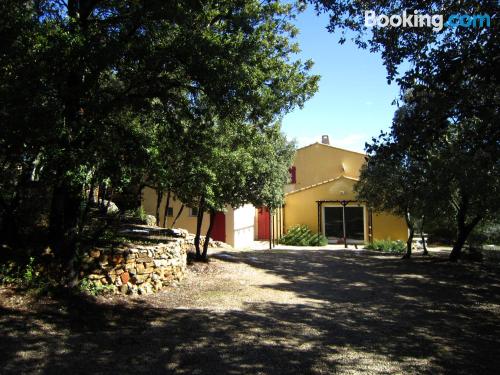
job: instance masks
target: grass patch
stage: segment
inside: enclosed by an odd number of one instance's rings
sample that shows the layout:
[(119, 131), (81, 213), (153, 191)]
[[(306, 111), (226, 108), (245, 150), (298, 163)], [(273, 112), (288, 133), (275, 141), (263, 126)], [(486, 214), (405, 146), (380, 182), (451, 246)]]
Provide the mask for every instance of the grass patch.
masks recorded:
[(381, 240), (376, 240), (369, 244), (364, 248), (371, 250), (379, 251), (387, 253), (398, 254), (402, 254), (406, 252), (406, 245), (403, 241)]

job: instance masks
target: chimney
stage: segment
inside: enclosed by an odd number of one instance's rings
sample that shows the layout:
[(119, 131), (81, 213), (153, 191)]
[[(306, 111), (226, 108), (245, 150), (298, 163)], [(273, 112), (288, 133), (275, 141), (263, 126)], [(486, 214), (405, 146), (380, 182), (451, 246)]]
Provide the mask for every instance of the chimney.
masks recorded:
[(330, 144), (329, 140), (329, 136), (327, 135), (322, 135), (321, 143), (324, 144), (328, 145)]

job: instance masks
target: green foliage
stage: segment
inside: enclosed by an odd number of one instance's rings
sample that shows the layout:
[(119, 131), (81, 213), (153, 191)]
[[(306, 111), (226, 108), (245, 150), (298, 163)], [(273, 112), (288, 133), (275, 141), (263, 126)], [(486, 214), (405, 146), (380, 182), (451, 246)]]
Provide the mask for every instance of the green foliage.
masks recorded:
[(21, 281), (20, 273), (21, 273), (18, 266), (11, 262), (8, 263), (0, 264), (0, 284), (5, 285), (13, 284), (18, 283)]
[(0, 265), (0, 284), (5, 285), (15, 285), (26, 289), (37, 294), (41, 294), (46, 292), (52, 288), (52, 283), (46, 276), (41, 274), (37, 269), (36, 261), (34, 257), (30, 257), (27, 263), (23, 266), (17, 265), (14, 262), (10, 262)]
[(406, 250), (406, 245), (403, 241), (380, 240), (376, 240), (371, 243), (365, 246), (366, 249), (379, 251), (384, 252), (398, 254), (403, 254)]
[(78, 286), (79, 290), (84, 293), (87, 293), (94, 296), (103, 295), (109, 294), (113, 292), (114, 288), (112, 285), (104, 285), (99, 281), (89, 280), (88, 278), (84, 278), (80, 280)]
[(142, 206), (140, 206), (134, 211), (133, 216), (135, 218), (145, 223), (147, 218), (147, 214)]
[[(450, 258), (456, 261), (467, 238), (478, 224), (498, 217), (500, 210), (500, 128), (500, 104), (498, 80), (491, 78), (497, 75), (498, 63), (492, 51), (498, 49), (498, 22), (488, 27), (445, 27), (437, 33), (430, 27), (383, 27), (365, 28), (363, 15), (367, 9), (386, 15), (407, 13), (435, 14), (438, 9), (445, 18), (452, 14), (480, 14), (494, 15), (498, 9), (496, 1), (460, 1), (434, 0), (422, 2), (408, 1), (363, 0), (343, 1), (309, 0), (320, 9), (330, 13), (329, 30), (352, 31), (353, 39), (358, 46), (382, 54), (389, 81), (395, 80), (401, 88), (402, 105), (396, 113), (391, 130), (367, 148), (372, 157), (387, 166), (394, 160), (396, 179), (393, 187), (381, 185), (382, 193), (365, 194), (369, 188), (359, 190), (361, 196), (373, 195), (386, 207), (403, 208), (412, 214), (407, 217), (434, 221), (440, 217), (447, 218), (447, 226), (454, 227), (455, 239)], [(389, 169), (380, 168), (376, 174), (386, 174), (389, 180), (394, 180)]]
[(35, 272), (34, 265), (34, 261), (35, 261), (34, 257), (30, 257), (28, 263), (25, 267), (22, 276), (23, 282), (28, 285), (32, 284), (34, 280), (37, 275)]
[(126, 210), (123, 215), (123, 219), (127, 221), (130, 221), (136, 223), (146, 224), (147, 218), (147, 214), (143, 207), (141, 206), (138, 207), (134, 209)]
[(483, 245), (500, 245), (500, 222), (496, 221), (492, 221), (488, 222), (485, 222), (480, 225), (476, 227), (469, 237), (467, 242), (474, 247), (479, 247)]
[(30, 286), (38, 281), (39, 273), (35, 271), (35, 257), (30, 257), (27, 264), (23, 266), (19, 266), (12, 262), (0, 265), (0, 283), (5, 284), (17, 284), (26, 286)]
[(283, 237), (279, 241), (281, 244), (295, 246), (324, 246), (328, 244), (327, 238), (322, 234), (313, 233), (306, 225), (296, 225), (298, 226), (291, 227)]
[[(81, 202), (89, 199), (95, 187), (104, 193), (101, 199), (112, 200), (112, 195), (146, 184), (161, 190), (183, 192), (186, 205), (197, 206), (202, 195), (207, 203), (202, 209), (220, 209), (226, 204), (240, 205), (249, 201), (267, 202), (273, 207), (283, 200), (281, 182), (285, 176), (291, 148), (275, 125), (288, 112), (303, 105), (317, 89), (318, 77), (310, 74), (312, 62), (297, 59), (298, 45), (293, 41), (297, 33), (293, 20), (301, 5), (276, 1), (248, 1), (198, 2), (151, 0), (98, 1), (82, 0), (29, 2), (7, 0), (0, 2), (0, 10), (4, 17), (0, 29), (3, 49), (0, 58), (0, 164), (0, 195), (1, 235), (16, 247), (25, 229), (33, 229), (37, 220), (48, 224), (50, 246), (58, 256), (71, 257), (84, 236), (89, 207)], [(25, 202), (44, 202), (43, 206), (31, 211)], [(260, 141), (265, 152), (257, 148)]]

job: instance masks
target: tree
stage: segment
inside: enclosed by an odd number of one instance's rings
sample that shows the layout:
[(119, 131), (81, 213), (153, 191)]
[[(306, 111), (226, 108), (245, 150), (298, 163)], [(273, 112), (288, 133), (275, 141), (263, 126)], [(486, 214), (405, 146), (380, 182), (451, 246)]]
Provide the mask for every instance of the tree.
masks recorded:
[[(265, 204), (274, 207), (282, 203), (284, 194), (283, 188), (288, 178), (288, 172), (294, 152), (294, 145), (286, 141), (285, 137), (280, 132), (278, 123), (261, 128), (250, 124), (241, 124), (230, 121), (217, 121), (211, 125), (204, 124), (202, 132), (198, 126), (195, 132), (186, 131), (183, 138), (177, 140), (185, 146), (181, 149), (188, 154), (183, 165), (184, 171), (182, 180), (173, 187), (173, 192), (181, 201), (189, 206), (198, 208), (197, 225), (195, 244), (197, 258), (206, 260), (209, 241), (216, 212), (223, 211), (229, 206), (236, 208), (248, 203), (259, 205)], [(210, 221), (203, 248), (201, 248), (201, 230), (205, 211), (209, 213)], [(204, 123), (199, 119), (196, 124)]]
[[(40, 214), (49, 218), (51, 244), (57, 255), (72, 265), (79, 240), (77, 229), (86, 190), (107, 180), (116, 191), (147, 173), (159, 183), (172, 180), (164, 176), (169, 171), (156, 162), (157, 169), (151, 171), (151, 158), (157, 160), (162, 143), (151, 136), (185, 132), (183, 122), (191, 122), (192, 135), (199, 130), (195, 122), (204, 110), (198, 105), (201, 95), (216, 117), (256, 126), (264, 126), (286, 111), (304, 102), (315, 90), (317, 78), (309, 75), (310, 63), (292, 59), (299, 48), (289, 40), (297, 33), (288, 20), (294, 17), (296, 7), (274, 1), (265, 2), (228, 0), (220, 2), (81, 0), (8, 1), (0, 5), (5, 20), (0, 27), (0, 37), (5, 47), (1, 57), (0, 118), (3, 127), (0, 134), (2, 177), (1, 187), (2, 232), (15, 232), (6, 227), (20, 218), (20, 207), (30, 196), (33, 184), (44, 188), (42, 201), (47, 203)], [(200, 124), (201, 133), (208, 131)], [(152, 114), (159, 113), (160, 121)], [(181, 124), (167, 131), (175, 123)]]
[(236, 124), (220, 124), (219, 128), (218, 143), (213, 149), (213, 166), (214, 180), (205, 197), (205, 204), (210, 214), (210, 222), (203, 248), (202, 258), (206, 260), (208, 245), (216, 211), (222, 211), (228, 206), (236, 208), (248, 203), (258, 206), (278, 207), (283, 204), (284, 196), (284, 187), (287, 182), (289, 170), (295, 150), (295, 144), (287, 141), (285, 137), (280, 131), (280, 125), (276, 124), (267, 128), (262, 131), (254, 127), (245, 126), (241, 127)]
[(422, 170), (423, 177), (428, 181), (433, 181), (428, 186), (426, 199), (434, 202), (434, 218), (429, 218), (436, 220), (438, 216), (448, 216), (454, 224), (456, 235), (450, 258), (454, 260), (458, 259), (465, 241), (475, 226), (483, 220), (490, 220), (497, 216), (500, 209), (498, 195), (500, 152), (500, 133), (494, 126), (494, 120), (485, 121), (462, 109), (458, 108), (457, 99), (447, 97), (446, 92), (441, 90), (436, 92), (426, 86), (416, 86), (411, 96), (406, 97), (408, 111), (406, 121), (393, 128), (395, 139), (402, 147), (408, 149), (416, 159), (425, 161), (429, 167)]
[[(451, 14), (489, 14), (492, 18), (496, 11), (496, 4), (488, 1), (467, 1), (459, 2), (446, 0), (418, 2), (409, 1), (389, 2), (377, 0), (367, 1), (320, 1), (313, 1), (319, 11), (327, 11), (330, 15), (329, 31), (340, 30), (343, 34), (341, 42), (345, 41), (346, 30), (354, 31), (354, 42), (362, 48), (368, 48), (373, 52), (381, 52), (387, 70), (389, 83), (395, 79), (403, 91), (402, 98), (404, 104), (412, 107), (411, 120), (398, 128), (393, 127), (394, 142), (403, 147), (412, 147), (411, 153), (415, 159), (429, 159), (430, 173), (439, 173), (439, 177), (431, 187), (430, 196), (445, 196), (444, 200), (450, 208), (447, 211), (456, 228), (456, 236), (450, 259), (455, 260), (459, 258), (465, 240), (476, 225), (484, 218), (498, 215), (498, 167), (500, 156), (499, 110), (500, 106), (497, 61), (494, 51), (498, 50), (499, 42), (498, 23), (493, 21), (490, 26), (466, 27), (451, 27), (447, 25), (437, 33), (430, 27), (373, 27), (369, 33), (364, 24), (364, 10), (372, 10), (378, 15), (389, 15), (407, 13), (431, 14), (442, 13), (445, 21)], [(410, 100), (404, 97), (408, 92), (413, 92)]]
[[(430, 186), (430, 180), (425, 178), (427, 167), (423, 161), (415, 158), (411, 153), (411, 147), (403, 147), (394, 140), (393, 134), (382, 133), (378, 139), (373, 139), (372, 143), (366, 146), (368, 156), (367, 161), (361, 169), (360, 180), (355, 186), (355, 190), (360, 200), (366, 201), (375, 211), (384, 212), (389, 212), (398, 216), (404, 216), (408, 229), (407, 250), (404, 258), (410, 258), (412, 253), (412, 243), (416, 230), (420, 229), (421, 234), (423, 230), (423, 222), (425, 217), (430, 214), (430, 195), (428, 194)], [(404, 106), (395, 114), (394, 123), (405, 121)]]

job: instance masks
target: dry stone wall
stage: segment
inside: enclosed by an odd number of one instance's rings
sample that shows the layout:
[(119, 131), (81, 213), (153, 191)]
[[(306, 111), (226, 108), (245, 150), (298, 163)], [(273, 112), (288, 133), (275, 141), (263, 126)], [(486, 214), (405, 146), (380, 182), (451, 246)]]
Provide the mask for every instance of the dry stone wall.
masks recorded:
[(116, 248), (95, 248), (89, 251), (82, 259), (81, 277), (86, 279), (95, 286), (108, 289), (115, 293), (130, 294), (150, 294), (156, 292), (182, 278), (185, 274), (187, 262), (186, 252), (189, 246), (185, 238), (174, 238), (158, 244), (150, 245), (127, 244)]

